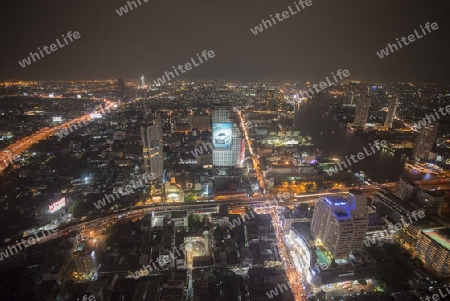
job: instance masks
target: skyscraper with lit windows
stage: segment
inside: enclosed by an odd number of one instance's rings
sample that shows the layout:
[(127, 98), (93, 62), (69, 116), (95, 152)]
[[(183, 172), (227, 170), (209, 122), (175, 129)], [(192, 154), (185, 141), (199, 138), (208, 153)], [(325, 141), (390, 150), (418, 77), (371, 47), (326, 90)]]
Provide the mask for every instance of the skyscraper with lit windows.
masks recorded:
[(384, 125), (384, 127), (388, 128), (392, 128), (392, 126), (395, 115), (398, 99), (398, 97), (392, 97), (390, 101), (387, 114)]
[(334, 259), (346, 259), (352, 251), (361, 249), (363, 244), (368, 227), (368, 213), (366, 208), (367, 198), (362, 194), (357, 194), (349, 193), (346, 198), (337, 196), (321, 197), (317, 203), (314, 212), (311, 224), (311, 233), (314, 238), (319, 240), (322, 245), (330, 252)]
[(162, 134), (161, 119), (159, 115), (153, 115), (149, 118), (142, 124), (141, 128), (141, 134), (143, 149), (144, 171), (148, 174), (153, 174), (157, 178), (163, 175), (163, 153)]
[(420, 135), (417, 141), (413, 152), (413, 156), (415, 160), (428, 160), (431, 150), (436, 139), (437, 134), (439, 126), (439, 122), (433, 122), (429, 124), (422, 127)]
[(213, 152), (214, 183), (216, 190), (220, 190), (227, 189), (231, 180), (238, 179), (241, 173), (241, 168), (239, 167), (240, 161), (241, 142), (242, 136), (238, 126), (236, 113), (232, 111), (232, 107), (226, 104), (220, 104), (215, 106), (212, 113), (213, 141)]
[(358, 127), (365, 127), (366, 124), (368, 119), (370, 106), (371, 102), (371, 98), (370, 97), (366, 92), (362, 91), (359, 98), (357, 102), (355, 113), (355, 118), (353, 124)]

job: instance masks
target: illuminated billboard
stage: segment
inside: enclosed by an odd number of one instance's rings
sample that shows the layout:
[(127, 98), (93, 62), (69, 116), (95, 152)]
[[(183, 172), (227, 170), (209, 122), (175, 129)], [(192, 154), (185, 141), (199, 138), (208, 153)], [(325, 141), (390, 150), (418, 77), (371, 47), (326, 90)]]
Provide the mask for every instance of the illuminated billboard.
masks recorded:
[(52, 117), (53, 122), (62, 122), (62, 117), (60, 116), (54, 116), (56, 117)]
[(213, 143), (214, 149), (231, 149), (232, 143), (232, 123), (213, 123)]
[(59, 200), (53, 203), (49, 206), (49, 212), (52, 213), (53, 213), (59, 210), (66, 205), (65, 197), (64, 197)]

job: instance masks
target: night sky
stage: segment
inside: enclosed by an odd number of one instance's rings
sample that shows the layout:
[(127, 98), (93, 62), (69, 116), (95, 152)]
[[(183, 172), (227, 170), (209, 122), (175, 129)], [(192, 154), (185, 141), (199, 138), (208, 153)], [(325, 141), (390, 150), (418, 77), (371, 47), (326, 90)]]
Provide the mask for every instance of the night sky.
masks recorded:
[[(1, 22), (0, 79), (56, 79), (117, 78), (138, 79), (143, 73), (149, 81), (172, 69), (173, 65), (184, 64), (203, 50), (213, 50), (217, 56), (187, 72), (180, 79), (214, 78), (223, 79), (322, 79), (339, 69), (349, 69), (351, 77), (364, 80), (430, 82), (450, 82), (449, 16), (450, 1), (443, 0), (427, 1), (391, 0), (375, 1), (353, 0), (312, 0), (313, 5), (256, 35), (249, 30), (260, 24), (261, 20), (294, 6), (294, 0), (245, 0), (233, 1), (201, 0), (149, 0), (121, 17), (115, 11), (126, 4), (126, 0), (19, 0), (2, 4)], [(438, 22), (438, 29), (381, 59), (375, 54), (397, 38), (411, 34), (427, 22)], [(39, 47), (48, 46), (69, 31), (77, 31), (82, 35), (79, 39), (23, 68), (18, 63)]]

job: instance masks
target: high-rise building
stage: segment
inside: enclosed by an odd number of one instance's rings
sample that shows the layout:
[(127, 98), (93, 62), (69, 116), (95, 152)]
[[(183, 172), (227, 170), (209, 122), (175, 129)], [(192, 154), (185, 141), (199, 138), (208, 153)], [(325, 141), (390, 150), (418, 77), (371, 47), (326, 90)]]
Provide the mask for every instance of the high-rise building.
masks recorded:
[(330, 252), (335, 259), (344, 259), (348, 258), (351, 252), (362, 248), (369, 222), (368, 213), (366, 208), (367, 198), (362, 194), (357, 194), (349, 193), (347, 198), (337, 196), (325, 197), (321, 197), (317, 203), (314, 212), (311, 224), (311, 233), (315, 239), (319, 239), (321, 244)]
[(428, 160), (431, 150), (437, 135), (439, 124), (438, 122), (432, 122), (421, 129), (420, 135), (413, 152), (413, 156), (415, 160)]
[(255, 95), (255, 103), (262, 107), (263, 103), (263, 96), (264, 92), (263, 88), (260, 87), (256, 90)]
[(277, 109), (277, 101), (275, 95), (275, 88), (273, 87), (269, 87), (265, 92), (265, 102), (266, 110), (272, 111), (276, 111)]
[(359, 84), (361, 83), (358, 81), (350, 81), (347, 85), (346, 89), (344, 91), (344, 103), (348, 105), (354, 105), (355, 96), (359, 94), (360, 88)]
[(146, 119), (141, 127), (141, 135), (143, 148), (144, 168), (145, 173), (153, 174), (155, 178), (159, 178), (163, 173), (163, 151), (162, 134), (161, 119), (159, 115), (153, 115)]
[(445, 191), (441, 190), (431, 190), (427, 191), (419, 191), (417, 197), (418, 203), (426, 208), (426, 216), (430, 216), (428, 217), (435, 216), (439, 216), (443, 205), (445, 201)]
[(117, 96), (119, 100), (119, 102), (123, 101), (123, 102), (127, 101), (127, 93), (125, 81), (121, 78), (118, 78), (117, 87)]
[(398, 97), (393, 97), (390, 101), (388, 109), (388, 112), (385, 120), (384, 127), (388, 128), (392, 128), (392, 126), (395, 115), (397, 105)]
[(363, 127), (365, 127), (369, 115), (369, 111), (371, 102), (371, 100), (370, 96), (365, 93), (367, 92), (361, 91), (360, 96), (357, 102), (355, 113), (354, 126)]
[(278, 111), (282, 111), (284, 100), (284, 92), (281, 90), (277, 92), (277, 109)]
[(213, 140), (213, 153), (214, 183), (216, 190), (220, 190), (227, 189), (227, 186), (233, 178), (239, 178), (241, 169), (237, 166), (239, 165), (241, 145), (241, 133), (236, 123), (236, 115), (228, 105), (218, 105), (214, 107), (212, 114)]
[(402, 178), (401, 177), (397, 183), (395, 194), (395, 195), (401, 199), (406, 201), (411, 202), (415, 200), (418, 192), (419, 190), (418, 186), (412, 181), (410, 180), (406, 180)]

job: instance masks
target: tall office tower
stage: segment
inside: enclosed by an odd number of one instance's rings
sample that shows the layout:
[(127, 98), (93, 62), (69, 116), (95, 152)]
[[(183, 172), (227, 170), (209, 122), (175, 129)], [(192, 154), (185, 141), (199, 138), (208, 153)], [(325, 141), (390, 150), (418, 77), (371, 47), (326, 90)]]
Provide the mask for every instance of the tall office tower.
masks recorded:
[(262, 106), (263, 104), (263, 97), (264, 91), (262, 87), (258, 87), (255, 94), (255, 103), (259, 105), (257, 106)]
[(212, 114), (212, 124), (213, 132), (212, 136), (213, 148), (213, 153), (214, 183), (216, 190), (222, 190), (227, 189), (230, 183), (233, 179), (237, 179), (240, 175), (241, 169), (238, 167), (240, 158), (241, 142), (241, 133), (237, 124), (237, 117), (229, 105), (218, 105), (214, 107)]
[(392, 126), (395, 115), (398, 99), (398, 97), (393, 97), (390, 101), (388, 109), (388, 112), (385, 120), (384, 127), (388, 128), (392, 128)]
[(354, 125), (356, 126), (365, 127), (369, 114), (369, 110), (371, 102), (371, 100), (370, 96), (365, 93), (367, 92), (361, 91), (360, 96), (357, 102), (355, 113)]
[(276, 106), (275, 89), (274, 87), (268, 87), (266, 91), (265, 92), (265, 96), (264, 101), (265, 109), (271, 111), (276, 111)]
[(348, 86), (351, 84), (349, 84), (344, 88), (343, 93), (343, 104), (350, 104), (352, 103), (351, 98), (352, 93), (353, 95), (353, 91), (350, 91), (350, 87)]
[(359, 93), (359, 88), (360, 90), (359, 83), (360, 82), (356, 82), (353, 81), (349, 82), (346, 88), (346, 97), (344, 97), (344, 103), (352, 105), (354, 104), (354, 101), (355, 95)]
[(277, 93), (277, 109), (278, 111), (282, 111), (282, 109), (284, 101), (284, 92), (281, 90), (280, 89)]
[(119, 102), (123, 101), (124, 103), (127, 99), (127, 94), (125, 81), (121, 78), (118, 78), (117, 87), (117, 96), (119, 100)]
[(403, 200), (405, 200), (410, 202), (415, 200), (419, 190), (419, 188), (414, 182), (410, 180), (406, 180), (402, 178), (401, 177), (397, 183), (395, 194), (398, 197)]
[(361, 249), (367, 232), (369, 219), (366, 207), (367, 199), (363, 194), (357, 194), (349, 193), (347, 198), (337, 196), (327, 197), (321, 197), (315, 207), (311, 225), (311, 233), (315, 239), (319, 239), (323, 245), (332, 255), (336, 259), (346, 259), (352, 251)]
[(159, 115), (152, 115), (147, 118), (141, 127), (141, 134), (143, 149), (144, 167), (145, 173), (152, 174), (157, 178), (163, 175), (163, 151), (162, 134), (161, 119)]
[(415, 160), (428, 160), (431, 150), (437, 135), (439, 124), (438, 122), (432, 122), (422, 128), (419, 138), (416, 143), (416, 145), (413, 152), (413, 156)]

